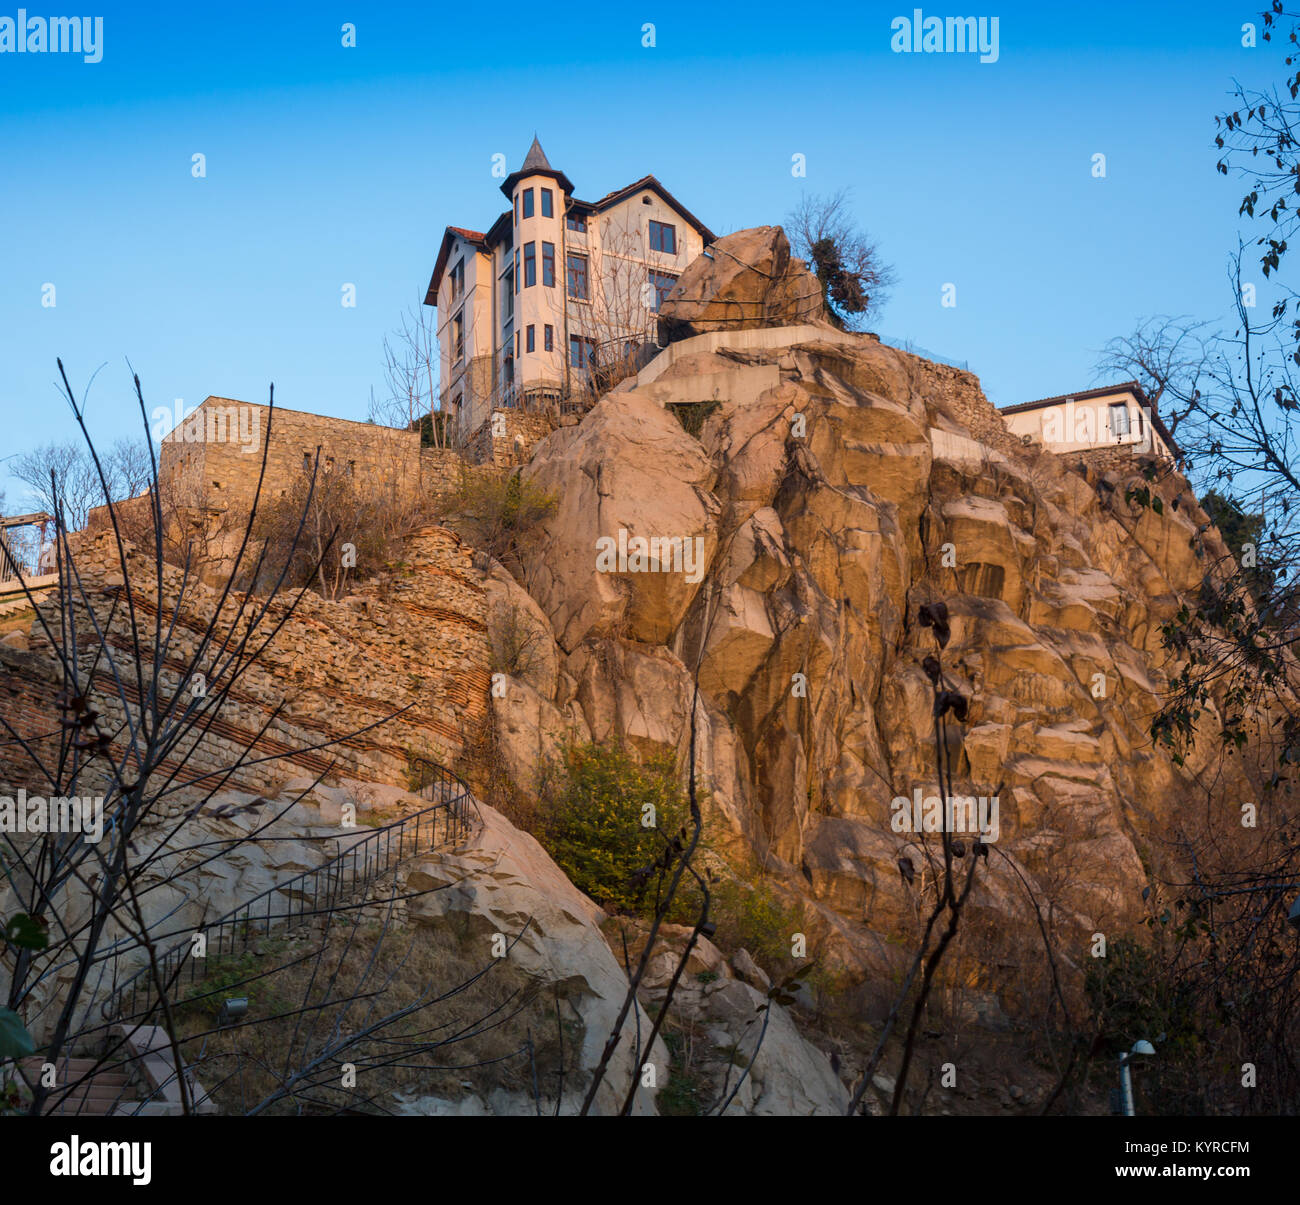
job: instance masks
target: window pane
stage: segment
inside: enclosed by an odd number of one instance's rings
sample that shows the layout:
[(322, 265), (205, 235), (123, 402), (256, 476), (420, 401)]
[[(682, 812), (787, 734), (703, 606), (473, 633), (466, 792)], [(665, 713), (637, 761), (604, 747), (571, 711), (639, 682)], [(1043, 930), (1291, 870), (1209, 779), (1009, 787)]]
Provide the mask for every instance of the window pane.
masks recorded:
[(671, 254), (676, 254), (675, 233), (675, 226), (651, 220), (649, 224), (650, 244), (650, 250)]
[(528, 325), (526, 328), (526, 350), (529, 352), (535, 352), (535, 325)]
[(585, 216), (570, 214), (566, 218), (566, 225), (568, 229), (579, 232), (585, 232), (587, 228)]
[(549, 352), (553, 350), (553, 329), (552, 325), (548, 324), (544, 326), (544, 350)]
[(553, 216), (553, 194), (551, 189), (541, 189), (541, 201), (542, 217), (549, 218)]
[(649, 282), (654, 290), (653, 310), (657, 313), (677, 280), (677, 276), (652, 270), (649, 273)]
[(568, 273), (568, 288), (569, 296), (578, 299), (588, 299), (587, 256), (570, 254), (567, 261)]
[(531, 218), (534, 213), (534, 190), (530, 188), (525, 190), (522, 195), (523, 199), (523, 218)]
[(1112, 433), (1117, 436), (1126, 435), (1130, 430), (1130, 418), (1126, 404), (1111, 404), (1110, 410), (1111, 426)]
[(536, 269), (535, 244), (531, 242), (524, 245), (524, 287), (533, 287), (536, 283)]
[(555, 248), (553, 243), (543, 242), (542, 247), (542, 282), (544, 286), (553, 287), (555, 283)]

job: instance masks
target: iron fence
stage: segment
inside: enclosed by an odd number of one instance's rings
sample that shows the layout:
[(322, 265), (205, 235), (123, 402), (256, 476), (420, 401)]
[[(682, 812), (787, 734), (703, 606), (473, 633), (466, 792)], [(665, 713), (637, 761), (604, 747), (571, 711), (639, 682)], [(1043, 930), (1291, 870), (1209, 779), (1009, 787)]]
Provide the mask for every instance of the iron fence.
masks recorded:
[(193, 956), (195, 945), (192, 934), (157, 958), (157, 977), (148, 964), (125, 980), (101, 1006), (101, 1015), (110, 1022), (145, 1023), (159, 1006), (155, 994), (157, 980), (170, 992), (203, 978), (210, 960), (240, 953), (257, 938), (291, 930), (314, 917), (327, 915), (350, 901), (408, 857), (466, 837), (470, 829), (473, 798), (468, 788), (454, 773), (435, 763), (418, 758), (413, 764), (420, 780), (415, 792), (433, 805), (358, 837), (347, 848), (317, 868), (302, 873), (251, 898), (236, 909), (194, 930), (205, 935), (204, 958)]

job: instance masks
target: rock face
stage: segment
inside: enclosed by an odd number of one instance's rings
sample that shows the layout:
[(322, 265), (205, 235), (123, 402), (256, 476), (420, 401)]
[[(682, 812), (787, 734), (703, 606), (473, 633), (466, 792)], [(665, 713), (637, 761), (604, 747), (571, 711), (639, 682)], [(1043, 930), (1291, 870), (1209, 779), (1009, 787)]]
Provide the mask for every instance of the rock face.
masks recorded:
[[(581, 1029), (581, 1050), (575, 1063), (588, 1073), (596, 1067), (628, 990), (627, 978), (600, 932), (605, 913), (571, 884), (534, 838), (513, 827), (489, 806), (481, 807), (482, 827), (465, 847), (419, 859), (407, 873), (406, 890), (423, 893), (407, 907), (415, 922), (437, 926), (457, 917), (469, 927), (470, 936), (482, 935), (485, 951), (494, 933), (504, 935), (509, 958), (530, 975), (553, 987)], [(593, 1112), (618, 1114), (627, 1086), (638, 1072), (631, 1039), (621, 1042), (594, 1102)], [(632, 1109), (637, 1114), (654, 1113), (654, 1091), (639, 1090)], [(666, 1070), (669, 1053), (659, 1041), (643, 1058)], [(562, 1112), (577, 1111), (586, 1083), (567, 1091)], [(627, 1033), (648, 1032), (650, 1021), (644, 1016), (626, 1019)], [(518, 1110), (532, 1113), (531, 1100)]]
[(671, 342), (710, 331), (725, 331), (751, 327), (794, 325), (826, 318), (820, 284), (799, 260), (792, 259), (788, 240), (782, 228), (769, 226), (743, 230), (719, 239), (687, 268), (661, 306), (659, 321), (661, 341)]
[[(1197, 764), (1180, 767), (1152, 745), (1147, 727), (1163, 684), (1159, 626), (1202, 579), (1197, 544), (1220, 556), (1224, 547), (1180, 476), (1165, 481), (1163, 514), (1127, 506), (1124, 487), (1140, 470), (1106, 475), (1000, 438), (1001, 420), (971, 376), (883, 346), (873, 336), (759, 329), (720, 334), (731, 289), (744, 287), (743, 270), (717, 256), (682, 276), (681, 294), (698, 297), (705, 277), (718, 308), (669, 313), (712, 332), (676, 346), (651, 385), (615, 390), (580, 425), (544, 440), (528, 472), (564, 500), (523, 551), (523, 580), (552, 627), (560, 672), (577, 682), (576, 701), (591, 737), (674, 751), (685, 768), (694, 668), (698, 663), (697, 770), (710, 791), (711, 838), (735, 865), (765, 865), (807, 901), (835, 958), (865, 974), (881, 972), (883, 937), (908, 922), (915, 900), (897, 870), (900, 853), (919, 860), (919, 834), (899, 830), (897, 819), (937, 792), (930, 685), (920, 665), (936, 644), (915, 619), (920, 604), (943, 599), (952, 618), (943, 669), (971, 706), (952, 747), (956, 794), (997, 800), (995, 842), (1010, 862), (992, 858), (975, 902), (1016, 933), (1033, 919), (1019, 875), (1078, 933), (1134, 922), (1149, 859), (1180, 801), (1194, 796)], [(597, 567), (598, 540), (631, 534), (698, 541), (702, 562), (693, 572), (625, 564)], [(714, 408), (696, 439), (668, 412), (707, 377)], [(746, 233), (742, 260), (784, 274), (784, 240), (767, 230)], [(999, 959), (1030, 957), (1010, 938)]]

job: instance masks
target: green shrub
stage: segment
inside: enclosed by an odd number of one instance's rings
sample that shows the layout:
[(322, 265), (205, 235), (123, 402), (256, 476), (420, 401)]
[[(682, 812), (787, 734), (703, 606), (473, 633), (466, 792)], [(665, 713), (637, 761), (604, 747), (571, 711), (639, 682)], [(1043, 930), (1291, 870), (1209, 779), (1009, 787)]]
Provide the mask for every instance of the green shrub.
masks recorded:
[(718, 925), (716, 942), (730, 954), (743, 946), (764, 969), (775, 975), (804, 961), (792, 958), (792, 935), (805, 930), (804, 910), (796, 903), (786, 903), (763, 880), (752, 887), (732, 878), (717, 885), (713, 890), (712, 914)]
[(1084, 983), (1095, 1023), (1102, 1035), (1101, 1047), (1093, 1052), (1110, 1070), (1114, 1058), (1140, 1038), (1159, 1040), (1158, 1057), (1142, 1067), (1138, 1088), (1150, 1111), (1191, 1115), (1204, 1114), (1209, 1106), (1202, 1081), (1214, 1060), (1203, 1026), (1212, 1019), (1184, 974), (1165, 965), (1159, 956), (1130, 938), (1111, 940), (1105, 958), (1089, 959)]
[[(652, 865), (665, 850), (665, 840), (687, 823), (688, 807), (671, 756), (664, 754), (639, 762), (623, 746), (587, 744), (569, 747), (543, 788), (540, 809), (541, 838), (548, 851), (574, 884), (601, 904), (625, 911), (651, 911), (655, 901), (655, 876), (638, 883), (637, 873)], [(642, 822), (652, 818), (653, 828)]]

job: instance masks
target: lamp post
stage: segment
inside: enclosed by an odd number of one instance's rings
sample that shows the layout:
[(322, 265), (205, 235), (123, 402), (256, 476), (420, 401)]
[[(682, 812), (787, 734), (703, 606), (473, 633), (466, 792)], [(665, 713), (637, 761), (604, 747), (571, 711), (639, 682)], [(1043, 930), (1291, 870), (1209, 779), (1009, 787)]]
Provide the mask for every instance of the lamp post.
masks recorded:
[(1121, 1111), (1123, 1116), (1135, 1116), (1131, 1072), (1131, 1063), (1134, 1058), (1144, 1056), (1152, 1056), (1156, 1053), (1152, 1044), (1144, 1039), (1138, 1039), (1129, 1052), (1119, 1055)]

